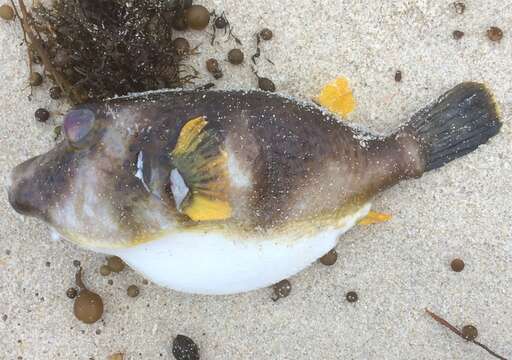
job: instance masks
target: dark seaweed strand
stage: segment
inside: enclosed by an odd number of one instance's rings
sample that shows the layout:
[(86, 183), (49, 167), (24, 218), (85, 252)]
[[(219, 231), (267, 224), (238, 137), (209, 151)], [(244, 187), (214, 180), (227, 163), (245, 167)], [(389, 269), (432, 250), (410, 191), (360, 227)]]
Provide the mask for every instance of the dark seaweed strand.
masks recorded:
[(100, 100), (118, 95), (179, 86), (183, 81), (181, 65), (183, 56), (176, 54), (172, 40), (172, 19), (176, 11), (177, 1), (145, 0), (134, 0), (129, 7), (124, 0), (57, 0), (51, 8), (38, 7), (34, 10), (36, 25), (45, 35), (43, 41), (53, 65), (59, 74), (63, 74), (72, 85), (74, 90), (82, 93), (91, 100)]
[(459, 336), (465, 340), (472, 342), (485, 350), (490, 354), (495, 357), (502, 360), (507, 360), (507, 358), (500, 356), (485, 345), (473, 339), (474, 340), (468, 340), (468, 339), (464, 337), (463, 333), (454, 326), (447, 321), (442, 318), (429, 310), (430, 309), (425, 309), (425, 312), (430, 315), (433, 319), (442, 325), (446, 327)]

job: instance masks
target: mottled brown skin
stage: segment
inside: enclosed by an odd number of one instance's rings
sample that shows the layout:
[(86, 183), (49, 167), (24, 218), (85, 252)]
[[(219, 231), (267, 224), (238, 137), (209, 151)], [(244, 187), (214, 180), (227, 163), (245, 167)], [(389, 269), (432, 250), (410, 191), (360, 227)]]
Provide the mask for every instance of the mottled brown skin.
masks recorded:
[[(175, 146), (182, 127), (191, 119), (202, 116), (208, 120), (208, 126), (219, 130), (229, 154), (237, 159), (238, 166), (251, 175), (252, 186), (233, 188), (231, 200), (235, 215), (227, 222), (261, 231), (335, 212), (347, 208), (361, 205), (378, 192), (405, 178), (420, 176), (424, 169), (417, 142), (405, 132), (399, 132), (386, 138), (378, 137), (342, 124), (338, 119), (313, 104), (308, 104), (273, 94), (261, 92), (186, 91), (178, 92), (172, 91), (106, 101), (102, 104), (83, 105), (94, 111), (98, 125), (95, 134), (84, 148), (75, 149), (65, 140), (48, 153), (19, 165), (14, 171), (10, 200), (18, 212), (38, 217), (58, 228), (57, 220), (49, 214), (72, 192), (77, 196), (82, 190), (74, 178), (82, 174), (95, 174), (98, 184), (97, 195), (111, 205), (109, 212), (116, 220), (124, 236), (128, 238), (159, 230), (155, 222), (137, 212), (140, 207), (157, 207), (162, 216), (176, 219), (177, 224), (190, 224), (190, 220), (177, 212), (172, 195), (169, 190), (170, 154)], [(144, 179), (152, 192), (147, 192), (140, 180), (133, 176), (139, 151), (144, 153)], [(78, 226), (75, 231), (87, 234), (87, 226)], [(83, 164), (88, 164), (89, 172), (85, 172)], [(78, 206), (78, 215), (86, 211)]]
[[(136, 106), (150, 119), (157, 135), (152, 138), (135, 139), (136, 148), (153, 149), (156, 162), (164, 168), (168, 168), (167, 156), (174, 147), (182, 126), (190, 119), (205, 115), (211, 127), (218, 127), (226, 137), (236, 133), (236, 148), (253, 167), (255, 175), (255, 184), (250, 200), (255, 216), (251, 219), (253, 223), (264, 227), (283, 222), (297, 200), (312, 197), (318, 200), (318, 204), (331, 211), (356, 198), (363, 201), (404, 178), (420, 176), (422, 172), (422, 165), (416, 141), (404, 133), (386, 138), (380, 138), (344, 125), (336, 118), (311, 104), (304, 104), (273, 94), (258, 92), (183, 92), (150, 95)], [(336, 177), (341, 186), (319, 195), (317, 189), (333, 179), (318, 177), (328, 167), (332, 167), (331, 175)], [(356, 136), (372, 137), (363, 148)], [(172, 129), (167, 135), (162, 137), (163, 129)], [(117, 107), (132, 99), (115, 102)], [(318, 211), (318, 207), (309, 210)]]

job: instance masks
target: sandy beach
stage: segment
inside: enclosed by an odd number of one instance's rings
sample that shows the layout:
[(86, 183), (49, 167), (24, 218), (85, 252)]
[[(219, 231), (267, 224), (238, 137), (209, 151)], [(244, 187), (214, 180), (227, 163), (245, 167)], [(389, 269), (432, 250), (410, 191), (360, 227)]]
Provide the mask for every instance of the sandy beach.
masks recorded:
[[(418, 179), (401, 183), (376, 198), (372, 209), (393, 215), (391, 221), (378, 225), (354, 227), (338, 241), (338, 262), (330, 268), (317, 263), (290, 279), (293, 288), (289, 297), (272, 302), (270, 288), (232, 296), (204, 296), (184, 294), (144, 283), (142, 277), (130, 269), (104, 278), (98, 272), (106, 257), (51, 238), (47, 227), (41, 222), (18, 215), (9, 205), (5, 189), (10, 170), (19, 163), (54, 146), (53, 129), (69, 106), (47, 96), (48, 80), (29, 97), (27, 57), (18, 23), (0, 21), (0, 97), (1, 101), (0, 168), (0, 359), (106, 359), (109, 354), (123, 352), (126, 359), (173, 359), (170, 350), (173, 337), (182, 333), (197, 341), (202, 359), (493, 359), (486, 351), (460, 338), (431, 319), (423, 309), (431, 309), (459, 328), (470, 323), (478, 328), (478, 340), (506, 358), (512, 358), (512, 149), (512, 0), (467, 0), (464, 14), (457, 14), (451, 1), (408, 0), (379, 2), (348, 0), (278, 1), (262, 0), (200, 2), (209, 8), (226, 14), (247, 55), (255, 51), (254, 34), (265, 26), (273, 30), (273, 40), (261, 44), (262, 57), (257, 66), (258, 74), (273, 79), (279, 92), (304, 99), (312, 99), (326, 83), (341, 75), (349, 78), (358, 106), (346, 121), (366, 126), (377, 132), (390, 132), (429, 102), (462, 81), (482, 81), (492, 89), (501, 108), (503, 126), (500, 134), (474, 152)], [(90, 326), (79, 322), (73, 315), (73, 301), (66, 297), (66, 289), (74, 285), (74, 259), (84, 266), (86, 284), (104, 298), (105, 310), (102, 320)], [(235, 44), (221, 36), (213, 47), (204, 31), (191, 34), (192, 45), (200, 45), (200, 53), (187, 61), (203, 71), (197, 85), (211, 81), (204, 69), (204, 61), (213, 55), (222, 60)], [(258, 84), (248, 61), (238, 68), (223, 61), (224, 77), (215, 83), (220, 89), (255, 88)], [(52, 112), (51, 120), (45, 124), (34, 121), (34, 110), (44, 106)], [(499, 26), (505, 34), (500, 42), (491, 42), (485, 34), (489, 26)], [(467, 266), (459, 274), (450, 269), (451, 259), (462, 258)], [(127, 297), (126, 288), (133, 283), (141, 289), (137, 298)], [(348, 304), (345, 293), (356, 290), (360, 300)], [(452, 37), (454, 29), (466, 33), (459, 41)], [(402, 71), (402, 82), (394, 81), (396, 70)]]

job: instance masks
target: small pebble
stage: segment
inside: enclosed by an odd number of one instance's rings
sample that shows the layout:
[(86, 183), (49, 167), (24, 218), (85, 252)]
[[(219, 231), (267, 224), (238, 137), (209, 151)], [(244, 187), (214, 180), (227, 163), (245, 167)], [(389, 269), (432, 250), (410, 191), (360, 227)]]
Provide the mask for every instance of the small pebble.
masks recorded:
[(172, 353), (176, 360), (199, 360), (200, 358), (199, 353), (199, 349), (193, 340), (188, 337), (184, 335), (177, 335), (173, 341), (172, 348)]
[(74, 299), (77, 295), (77, 290), (75, 288), (71, 287), (72, 288), (68, 288), (66, 292), (66, 296), (71, 299)]
[(494, 27), (490, 27), (487, 31), (487, 35), (490, 40), (494, 42), (498, 42), (502, 40), (503, 36), (503, 32), (500, 28), (496, 27), (492, 26)]
[(128, 296), (133, 298), (138, 296), (140, 292), (139, 288), (135, 285), (130, 285), (127, 289), (127, 294)]
[(346, 294), (346, 299), (349, 303), (353, 303), (357, 301), (358, 301), (358, 295), (355, 291), (351, 291)]
[(401, 82), (402, 80), (402, 72), (399, 70), (398, 69), (395, 73), (395, 74), (394, 78), (396, 82)]
[(188, 41), (184, 38), (179, 37), (173, 40), (173, 44), (177, 55), (183, 56), (184, 55), (188, 54), (190, 51), (190, 45)]
[(269, 79), (264, 77), (262, 77), (258, 79), (258, 86), (260, 90), (271, 92), (275, 92), (276, 88), (274, 83)]
[(79, 267), (81, 266), (81, 262), (78, 260), (73, 260), (73, 266), (75, 267)]
[(232, 64), (237, 65), (241, 64), (244, 60), (244, 56), (243, 52), (239, 49), (233, 49), (229, 51), (228, 56), (228, 61)]
[(45, 264), (46, 267), (50, 267), (51, 265), (52, 264), (48, 261), (46, 261)]
[(107, 276), (111, 274), (111, 268), (107, 265), (103, 265), (101, 266), (99, 271), (102, 276)]
[(15, 13), (12, 7), (8, 5), (4, 4), (5, 5), (0, 6), (0, 18), (1, 18), (7, 21), (13, 20), (15, 16)]
[(110, 279), (106, 282), (110, 285), (114, 285), (112, 284), (114, 283), (112, 279)]
[(60, 87), (56, 86), (49, 89), (49, 94), (51, 98), (56, 100), (61, 98), (62, 96), (62, 91)]
[(272, 297), (272, 300), (276, 301), (281, 298), (288, 297), (291, 292), (291, 284), (289, 280), (285, 279), (273, 285), (273, 291), (274, 293)]
[(214, 74), (220, 71), (220, 69), (219, 64), (217, 60), (213, 58), (211, 58), (207, 60), (206, 65), (208, 72)]
[(42, 75), (38, 72), (32, 72), (32, 73), (29, 78), (29, 84), (32, 86), (39, 86), (42, 84), (43, 80)]
[(464, 269), (465, 265), (464, 261), (460, 259), (456, 258), (457, 259), (452, 260), (451, 264), (450, 264), (453, 271), (457, 272), (461, 272)]
[(11, 253), (11, 250), (7, 249), (6, 251), (5, 249), (5, 254), (8, 255), (12, 254)]
[(5, 313), (2, 317), (2, 320), (5, 321), (9, 318), (8, 317)]
[(465, 4), (462, 2), (454, 2), (453, 5), (457, 14), (462, 15), (464, 12), (466, 8)]
[(335, 264), (338, 256), (336, 250), (333, 249), (331, 250), (319, 259), (320, 263), (327, 266), (330, 266)]
[(85, 289), (81, 289), (80, 293), (78, 295), (75, 299), (74, 306), (74, 314), (77, 319), (87, 324), (92, 324), (100, 319), (103, 313), (103, 303), (101, 297), (97, 294)]
[(472, 325), (467, 325), (462, 328), (462, 334), (465, 339), (469, 341), (471, 341), (475, 339), (478, 335), (478, 331), (476, 327)]
[(265, 29), (261, 30), (259, 34), (261, 38), (262, 39), (266, 41), (271, 40), (273, 36), (273, 34), (271, 30), (267, 28), (263, 28)]
[(221, 16), (216, 18), (214, 24), (217, 29), (224, 29), (228, 24), (228, 23), (225, 17), (223, 16)]
[(75, 276), (75, 282), (79, 289), (78, 296), (74, 299), (73, 312), (77, 319), (87, 324), (91, 324), (99, 320), (103, 313), (104, 308), (102, 298), (97, 294), (87, 289), (82, 279), (82, 269), (80, 266)]
[(43, 108), (40, 108), (35, 111), (35, 119), (40, 122), (45, 122), (49, 119), (50, 115), (49, 111)]
[(107, 258), (108, 267), (110, 268), (112, 272), (120, 273), (125, 267), (125, 264), (122, 259), (116, 256), (112, 256), (112, 257)]
[(454, 30), (456, 31), (453, 31), (452, 35), (455, 40), (459, 40), (464, 36), (464, 32), (458, 30)]
[(150, 282), (146, 279), (143, 279), (142, 282), (143, 285), (148, 285), (149, 283)]
[(204, 6), (200, 5), (193, 5), (188, 9), (186, 11), (186, 22), (192, 29), (197, 30), (202, 30), (208, 25), (210, 17), (210, 13)]

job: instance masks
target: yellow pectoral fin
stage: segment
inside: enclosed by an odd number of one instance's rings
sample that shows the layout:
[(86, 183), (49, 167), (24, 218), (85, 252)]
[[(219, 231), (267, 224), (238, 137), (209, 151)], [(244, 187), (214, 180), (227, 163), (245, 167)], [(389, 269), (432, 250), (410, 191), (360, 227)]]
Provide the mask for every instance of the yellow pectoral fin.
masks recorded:
[(200, 194), (194, 194), (190, 202), (183, 211), (192, 221), (208, 221), (229, 219), (231, 216), (232, 210), (228, 201), (209, 198)]
[[(183, 127), (179, 135), (177, 143), (171, 154), (173, 167), (178, 170), (176, 179), (178, 185), (187, 187), (190, 192), (187, 199), (177, 205), (178, 210), (194, 221), (205, 221), (224, 220), (230, 218), (232, 214), (232, 210), (229, 200), (230, 181), (227, 169), (228, 155), (223, 148), (222, 136), (217, 128), (206, 128), (207, 122), (204, 117), (198, 117), (188, 121)], [(175, 194), (171, 183), (171, 188), (174, 197), (180, 199), (179, 194)], [(183, 179), (180, 185), (179, 178)]]
[(357, 223), (360, 225), (368, 225), (380, 223), (389, 221), (392, 217), (392, 216), (388, 214), (371, 211), (370, 211), (366, 217), (362, 219)]
[(197, 147), (197, 141), (193, 142), (196, 140), (203, 129), (207, 124), (207, 122), (204, 117), (198, 117), (188, 121), (183, 127), (181, 131), (176, 145), (173, 151), (173, 156), (179, 156), (188, 152), (195, 150), (194, 148), (190, 148), (192, 144), (196, 143)]
[(346, 116), (355, 110), (356, 104), (352, 91), (350, 88), (348, 80), (342, 77), (338, 77), (333, 81), (325, 85), (316, 99), (319, 104), (329, 110), (342, 116)]

